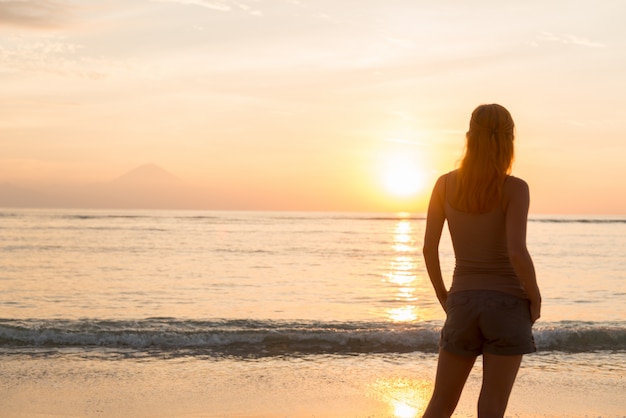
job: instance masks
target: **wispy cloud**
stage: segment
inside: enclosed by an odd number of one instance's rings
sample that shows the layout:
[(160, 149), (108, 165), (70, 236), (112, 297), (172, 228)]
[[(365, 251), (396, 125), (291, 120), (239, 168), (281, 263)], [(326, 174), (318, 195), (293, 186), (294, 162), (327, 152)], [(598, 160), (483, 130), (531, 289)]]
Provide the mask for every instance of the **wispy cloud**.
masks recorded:
[(32, 0), (28, 1), (22, 0), (18, 0), (10, 1), (0, 0), (0, 26), (14, 26), (38, 29), (54, 29), (66, 25), (69, 20), (71, 8), (67, 5), (56, 1), (48, 0)]
[(263, 13), (258, 9), (242, 1), (228, 0), (154, 0), (152, 1), (163, 3), (177, 3), (183, 5), (191, 5), (203, 7), (214, 11), (227, 12), (238, 10), (244, 12), (250, 15), (260, 16)]
[(101, 59), (87, 56), (83, 54), (84, 46), (79, 44), (67, 41), (64, 37), (57, 36), (49, 37), (39, 37), (35, 38), (22, 36), (10, 36), (0, 40), (0, 60), (6, 69), (21, 72), (32, 72), (45, 73), (91, 79), (102, 79), (108, 75), (102, 68), (109, 68), (111, 64), (105, 62)]
[(606, 44), (589, 40), (589, 39), (569, 34), (556, 34), (549, 32), (542, 32), (537, 35), (535, 40), (534, 45), (536, 45), (540, 42), (555, 42), (564, 44), (568, 44), (586, 47), (597, 48), (605, 48)]
[(569, 42), (573, 44), (583, 46), (597, 48), (605, 48), (606, 46), (605, 44), (598, 42), (591, 41), (585, 38), (581, 38), (574, 36), (569, 36)]
[(202, 7), (214, 10), (226, 12), (232, 10), (232, 8), (227, 1), (221, 1), (199, 0), (153, 0), (161, 3), (176, 3), (184, 5), (193, 5)]
[(404, 38), (399, 37), (391, 34), (384, 31), (378, 31), (383, 37), (385, 41), (392, 45), (400, 47), (406, 49), (415, 49), (415, 42), (410, 39)]

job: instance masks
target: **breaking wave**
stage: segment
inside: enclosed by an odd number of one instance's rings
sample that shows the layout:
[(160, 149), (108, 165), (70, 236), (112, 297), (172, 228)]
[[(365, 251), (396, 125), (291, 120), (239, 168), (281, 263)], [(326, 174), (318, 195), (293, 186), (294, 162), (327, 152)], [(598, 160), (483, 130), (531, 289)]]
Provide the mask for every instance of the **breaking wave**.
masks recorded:
[[(0, 319), (0, 347), (92, 348), (97, 347), (158, 351), (163, 352), (181, 350), (219, 356), (229, 355), (240, 356), (263, 356), (299, 354), (328, 354), (414, 352), (433, 353), (437, 351), (441, 322), (406, 324), (359, 322), (292, 322), (249, 320), (214, 320), (206, 321), (180, 320), (172, 318), (149, 318), (135, 321), (81, 320), (28, 320)], [(626, 351), (626, 323), (596, 323), (569, 321), (544, 324), (535, 328), (535, 338), (539, 351), (588, 352), (603, 350)]]

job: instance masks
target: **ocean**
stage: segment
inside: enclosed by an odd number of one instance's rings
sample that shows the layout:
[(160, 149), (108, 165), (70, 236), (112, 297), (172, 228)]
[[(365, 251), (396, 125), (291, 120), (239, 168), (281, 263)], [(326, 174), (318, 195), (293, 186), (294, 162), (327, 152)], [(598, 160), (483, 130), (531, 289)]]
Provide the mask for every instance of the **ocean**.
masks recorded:
[[(444, 314), (434, 295), (420, 254), (425, 221), (423, 214), (259, 212), (60, 210), (2, 209), (0, 213), (0, 416), (195, 416), (222, 417), (309, 416), (418, 417), (432, 389), (438, 340)], [(542, 317), (534, 327), (538, 352), (525, 357), (509, 408), (510, 416), (626, 416), (626, 218), (613, 216), (530, 216), (527, 242), (534, 261), (543, 298)], [(455, 416), (472, 416), (481, 375), (478, 362)], [(451, 278), (454, 260), (449, 237), (445, 232), (441, 248), (444, 277)]]

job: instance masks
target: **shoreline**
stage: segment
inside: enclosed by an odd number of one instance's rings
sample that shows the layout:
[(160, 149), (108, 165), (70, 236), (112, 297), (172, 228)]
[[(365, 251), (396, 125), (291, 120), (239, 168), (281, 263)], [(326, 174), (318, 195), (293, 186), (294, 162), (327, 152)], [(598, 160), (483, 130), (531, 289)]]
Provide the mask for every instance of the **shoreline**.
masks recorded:
[[(248, 418), (308, 417), (327, 418), (351, 417), (358, 418), (399, 418), (418, 417), (429, 399), (435, 370), (436, 356), (422, 353), (383, 355), (281, 357), (251, 360), (229, 358), (221, 359), (183, 357), (157, 360), (143, 359), (95, 358), (78, 354), (53, 357), (11, 356), (0, 359), (1, 378), (0, 383), (0, 414), (7, 418), (79, 416), (104, 418), (125, 416), (152, 417), (215, 418), (219, 417)], [(594, 371), (593, 367), (579, 367), (588, 360), (574, 355), (531, 357), (523, 363), (509, 403), (506, 417), (623, 417), (626, 410), (624, 368), (626, 353), (605, 353), (595, 361), (600, 365), (614, 360), (620, 367)], [(474, 367), (455, 413), (453, 417), (473, 417), (480, 387), (480, 358)]]

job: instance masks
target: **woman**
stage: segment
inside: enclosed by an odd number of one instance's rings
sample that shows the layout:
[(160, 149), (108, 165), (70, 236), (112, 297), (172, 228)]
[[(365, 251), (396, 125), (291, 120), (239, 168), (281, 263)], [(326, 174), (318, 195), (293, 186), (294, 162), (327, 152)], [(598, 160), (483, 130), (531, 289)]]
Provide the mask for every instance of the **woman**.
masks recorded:
[[(529, 205), (529, 190), (525, 181), (509, 175), (514, 155), (514, 124), (510, 113), (500, 105), (490, 104), (477, 107), (471, 117), (464, 156), (458, 169), (440, 177), (434, 187), (428, 210), (423, 252), (428, 273), (438, 299), (447, 315), (441, 334), (439, 357), (434, 392), (423, 417), (450, 417), (455, 409), (465, 383), (477, 356), (483, 355), (483, 381), (478, 404), (478, 417), (503, 417), (511, 390), (524, 354), (536, 351), (531, 330), (533, 324), (540, 316), (541, 298), (532, 261), (526, 246), (526, 228)], [(447, 291), (441, 272), (438, 250), (442, 230), (446, 219), (453, 244), (456, 262), (451, 287)]]

